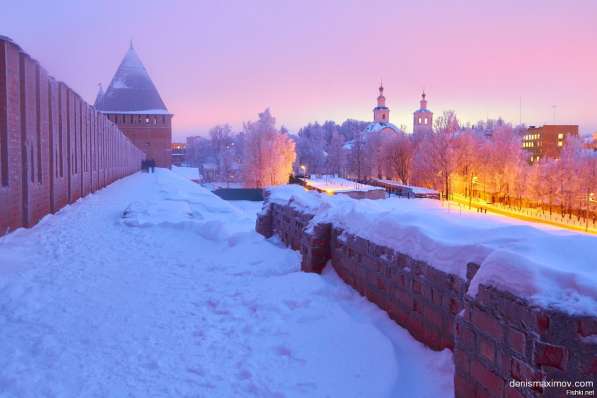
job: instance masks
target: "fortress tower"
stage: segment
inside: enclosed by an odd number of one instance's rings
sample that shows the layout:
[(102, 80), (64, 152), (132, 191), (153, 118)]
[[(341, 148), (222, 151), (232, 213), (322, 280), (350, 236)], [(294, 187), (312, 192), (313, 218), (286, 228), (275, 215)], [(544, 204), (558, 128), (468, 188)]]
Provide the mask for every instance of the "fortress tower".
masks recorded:
[(101, 85), (95, 103), (96, 110), (103, 113), (120, 128), (133, 143), (146, 154), (146, 158), (155, 160), (158, 167), (171, 167), (171, 120), (173, 115), (168, 111), (157, 90), (131, 43), (130, 47), (119, 66), (108, 88), (104, 94)]

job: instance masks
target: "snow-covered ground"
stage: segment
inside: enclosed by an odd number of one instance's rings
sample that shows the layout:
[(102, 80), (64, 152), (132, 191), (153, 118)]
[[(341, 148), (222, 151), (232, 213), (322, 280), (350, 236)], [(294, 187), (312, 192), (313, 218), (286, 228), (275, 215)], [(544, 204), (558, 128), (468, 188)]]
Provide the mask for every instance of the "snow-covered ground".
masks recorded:
[(325, 176), (312, 176), (309, 178), (301, 178), (305, 183), (307, 185), (322, 191), (337, 192), (371, 191), (378, 190), (385, 190), (382, 188), (363, 184), (335, 176), (323, 175)]
[(374, 180), (391, 187), (407, 189), (411, 191), (414, 194), (428, 195), (433, 194), (439, 194), (439, 192), (435, 190), (427, 188), (417, 186), (405, 185), (398, 181), (385, 179), (374, 179)]
[(453, 361), (450, 352), (432, 352), (414, 340), (383, 313), (344, 284), (329, 267), (322, 275), (299, 273), (299, 254), (254, 233), (255, 216), (260, 203), (225, 202), (191, 181), (166, 170), (157, 169), (155, 174), (139, 173), (119, 181), (45, 219), (34, 228), (18, 230), (0, 240), (0, 397), (440, 397), (452, 396)]
[(481, 266), (470, 285), (469, 294), (476, 295), (479, 284), (493, 285), (528, 299), (541, 306), (557, 308), (569, 313), (597, 315), (597, 269), (594, 262), (597, 257), (597, 236), (573, 232), (498, 216), (482, 214), (464, 209), (442, 207), (442, 203), (436, 200), (410, 200), (393, 197), (382, 201), (368, 200), (355, 200), (345, 196), (328, 196), (305, 190), (296, 185), (273, 188), (270, 200), (284, 204), (291, 202), (296, 206), (311, 209), (316, 215), (314, 222), (324, 221), (332, 222), (348, 231), (387, 246), (446, 271), (465, 277), (467, 263), (474, 262)]
[(197, 180), (201, 179), (201, 175), (198, 168), (197, 167), (177, 166), (172, 166), (172, 171), (179, 175), (187, 178), (193, 180)]

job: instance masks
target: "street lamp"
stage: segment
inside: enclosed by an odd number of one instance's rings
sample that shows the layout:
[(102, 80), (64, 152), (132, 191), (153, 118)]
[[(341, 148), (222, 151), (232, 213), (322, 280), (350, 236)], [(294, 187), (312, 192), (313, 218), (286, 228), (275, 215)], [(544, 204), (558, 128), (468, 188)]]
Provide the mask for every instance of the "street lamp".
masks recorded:
[(472, 176), (471, 179), (471, 183), (469, 195), (469, 210), (471, 209), (472, 205), (472, 198), (475, 187), (478, 183), (478, 177), (476, 176)]
[(300, 168), (302, 171), (304, 177), (306, 177), (306, 167), (303, 163), (302, 165), (301, 163)]

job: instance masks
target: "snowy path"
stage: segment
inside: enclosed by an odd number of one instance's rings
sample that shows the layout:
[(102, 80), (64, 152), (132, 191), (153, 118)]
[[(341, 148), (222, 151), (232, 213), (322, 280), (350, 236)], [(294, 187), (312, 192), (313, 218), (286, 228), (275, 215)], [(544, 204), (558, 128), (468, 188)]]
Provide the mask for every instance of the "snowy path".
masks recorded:
[[(236, 208), (193, 183), (162, 169), (154, 175), (138, 174), (128, 177), (44, 220), (31, 230), (20, 230), (0, 240), (0, 397), (435, 397), (452, 395), (452, 355), (447, 352), (438, 353), (425, 349), (377, 309), (346, 287), (330, 269), (322, 276), (300, 273), (298, 254), (254, 233), (255, 205), (244, 203)], [(127, 219), (123, 222), (122, 213), (128, 207)]]

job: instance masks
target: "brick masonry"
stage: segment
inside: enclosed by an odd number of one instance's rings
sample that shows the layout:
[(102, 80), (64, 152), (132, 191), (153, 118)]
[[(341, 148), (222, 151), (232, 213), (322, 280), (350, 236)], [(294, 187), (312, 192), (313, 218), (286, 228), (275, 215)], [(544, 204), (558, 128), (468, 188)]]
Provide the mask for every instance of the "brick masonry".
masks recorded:
[(172, 115), (154, 115), (132, 114), (114, 114), (106, 113), (109, 120), (115, 123), (118, 127), (134, 145), (145, 153), (148, 159), (155, 159), (157, 167), (171, 167), (171, 144), (172, 138), (171, 125)]
[(450, 349), (454, 352), (455, 371), (454, 384), (456, 398), (481, 397), (566, 397), (566, 388), (519, 388), (510, 386), (511, 381), (553, 380), (584, 381), (597, 379), (597, 343), (590, 343), (586, 337), (597, 335), (597, 318), (567, 315), (559, 311), (539, 308), (512, 294), (482, 285), (474, 298), (466, 294), (471, 280), (480, 266), (472, 263), (467, 265), (466, 279), (445, 272), (387, 247), (381, 246), (329, 224), (311, 224), (315, 215), (292, 204), (283, 205), (268, 202), (266, 191), (266, 205), (256, 221), (256, 231), (268, 238), (275, 234), (288, 246), (302, 253), (301, 270), (320, 273), (328, 260), (342, 279), (370, 301), (386, 311), (391, 318), (410, 332), (412, 336), (434, 350)]
[(43, 67), (8, 38), (0, 36), (0, 236), (20, 227), (31, 227), (44, 216), (120, 178), (139, 170), (141, 161), (145, 156), (114, 124), (88, 104), (66, 85), (50, 77)]

